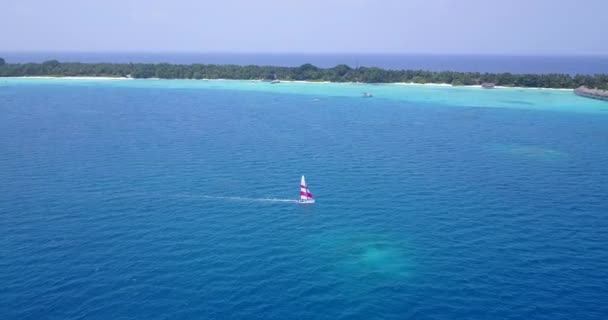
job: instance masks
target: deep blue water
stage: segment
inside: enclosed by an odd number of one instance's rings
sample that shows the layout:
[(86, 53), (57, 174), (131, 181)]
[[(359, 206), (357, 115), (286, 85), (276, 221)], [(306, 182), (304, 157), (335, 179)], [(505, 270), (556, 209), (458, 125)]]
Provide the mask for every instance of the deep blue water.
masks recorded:
[[(608, 312), (608, 255), (605, 248), (608, 241), (608, 118), (607, 114), (453, 105), (390, 99), (335, 96), (320, 91), (314, 100), (310, 95), (235, 89), (171, 88), (169, 80), (154, 87), (132, 86), (125, 82), (57, 84), (51, 80), (0, 86), (0, 319), (591, 319), (606, 319)], [(318, 203), (306, 207), (285, 200), (298, 198), (300, 174), (305, 174)], [(524, 89), (515, 94), (552, 95)]]
[(373, 66), (391, 69), (417, 69), (435, 71), (503, 72), (520, 73), (548, 73), (587, 74), (608, 73), (608, 56), (507, 56), (485, 55), (431, 55), (409, 54), (275, 54), (251, 53), (247, 54), (227, 53), (89, 53), (67, 52), (0, 52), (0, 56), (13, 63), (41, 62), (52, 59), (67, 62), (158, 63), (164, 62), (182, 64), (200, 63), (209, 64), (219, 64), (291, 66), (298, 66), (309, 62), (320, 67), (333, 67), (339, 64), (346, 64), (353, 67), (360, 66)]

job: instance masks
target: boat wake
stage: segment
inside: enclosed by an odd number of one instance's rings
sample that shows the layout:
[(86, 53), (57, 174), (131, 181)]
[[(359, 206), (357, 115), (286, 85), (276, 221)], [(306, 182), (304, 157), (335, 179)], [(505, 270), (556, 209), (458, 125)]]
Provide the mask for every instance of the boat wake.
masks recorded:
[(228, 196), (222, 196), (200, 195), (179, 195), (181, 196), (191, 198), (201, 198), (205, 199), (224, 200), (239, 201), (262, 202), (271, 202), (292, 203), (297, 203), (298, 200), (291, 199), (269, 198), (252, 198), (248, 197)]
[(230, 200), (241, 201), (245, 201), (266, 202), (279, 202), (296, 203), (299, 201), (291, 199), (268, 198), (251, 198), (247, 197), (227, 196), (205, 196), (205, 198), (216, 199)]
[(223, 200), (238, 201), (261, 202), (288, 203), (304, 203), (309, 204), (316, 203), (305, 181), (305, 177), (302, 175), (300, 185), (300, 200), (292, 199), (270, 198), (253, 198), (249, 197), (229, 196), (200, 195), (186, 194), (181, 194), (175, 195), (176, 197), (193, 198), (206, 199)]

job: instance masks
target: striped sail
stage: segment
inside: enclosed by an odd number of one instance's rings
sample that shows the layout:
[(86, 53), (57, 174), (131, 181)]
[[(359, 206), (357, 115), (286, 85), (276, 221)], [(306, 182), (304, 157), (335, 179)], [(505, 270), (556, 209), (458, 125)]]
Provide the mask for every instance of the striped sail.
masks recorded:
[(307, 200), (312, 199), (312, 195), (309, 190), (306, 184), (304, 175), (301, 178), (300, 195), (300, 199), (303, 200)]

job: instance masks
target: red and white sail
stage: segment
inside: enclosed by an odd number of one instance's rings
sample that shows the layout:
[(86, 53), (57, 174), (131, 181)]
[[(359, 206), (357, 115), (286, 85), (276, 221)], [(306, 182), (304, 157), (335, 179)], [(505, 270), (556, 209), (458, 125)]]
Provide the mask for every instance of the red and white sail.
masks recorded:
[(308, 186), (306, 185), (305, 178), (303, 175), (301, 178), (300, 195), (300, 199), (303, 200), (311, 200), (313, 199), (312, 195), (309, 190)]

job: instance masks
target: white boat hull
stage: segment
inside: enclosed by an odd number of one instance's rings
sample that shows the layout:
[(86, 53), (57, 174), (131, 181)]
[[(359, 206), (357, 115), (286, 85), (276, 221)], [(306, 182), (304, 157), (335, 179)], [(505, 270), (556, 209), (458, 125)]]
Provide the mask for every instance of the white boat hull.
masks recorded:
[(299, 200), (298, 203), (303, 204), (311, 204), (315, 203), (315, 200), (313, 199), (309, 199), (305, 200)]

